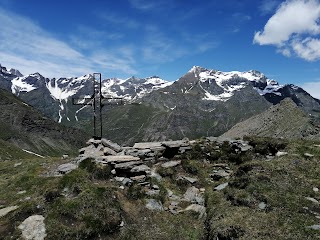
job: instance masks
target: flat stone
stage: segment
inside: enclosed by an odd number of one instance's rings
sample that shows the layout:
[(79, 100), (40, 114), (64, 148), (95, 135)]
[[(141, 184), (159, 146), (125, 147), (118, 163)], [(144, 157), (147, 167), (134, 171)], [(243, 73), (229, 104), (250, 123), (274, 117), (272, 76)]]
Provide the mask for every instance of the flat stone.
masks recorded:
[(40, 240), (44, 240), (47, 235), (46, 232), (46, 230), (44, 222), (44, 217), (40, 215), (33, 215), (24, 220), (18, 227), (22, 232), (22, 238), (25, 239)]
[(58, 165), (57, 171), (61, 174), (66, 174), (72, 171), (73, 170), (78, 168), (79, 167), (75, 164), (71, 163), (65, 163), (67, 164), (63, 164), (59, 166)]
[(17, 192), (17, 194), (22, 195), (20, 194), (25, 194), (26, 192), (26, 190), (21, 191)]
[(147, 207), (149, 210), (158, 211), (163, 211), (164, 209), (161, 203), (158, 201), (154, 199), (147, 199), (146, 209)]
[(141, 159), (138, 157), (136, 157), (128, 155), (120, 155), (115, 156), (105, 156), (104, 155), (103, 160), (109, 163), (114, 163), (114, 164), (118, 163), (134, 161), (138, 161)]
[(85, 157), (97, 158), (98, 157), (104, 156), (104, 152), (103, 151), (104, 149), (102, 145), (98, 145), (97, 147), (93, 145), (90, 145), (86, 147), (79, 150), (79, 154), (84, 156)]
[(314, 157), (314, 155), (309, 153), (304, 153), (305, 158), (306, 157), (310, 157), (308, 158)]
[(212, 174), (210, 174), (210, 177), (214, 180), (218, 180), (222, 178), (228, 178), (230, 177), (230, 173), (229, 173), (224, 170), (219, 170), (217, 171)]
[(320, 225), (314, 225), (306, 227), (314, 230), (320, 230)]
[(278, 157), (284, 156), (288, 154), (288, 152), (286, 152), (278, 151), (276, 154), (277, 158)]
[(131, 169), (130, 172), (134, 173), (139, 172), (149, 172), (151, 169), (146, 165), (138, 165), (140, 166), (136, 166)]
[(140, 161), (129, 161), (131, 162), (127, 162), (116, 164), (115, 163), (114, 167), (116, 170), (119, 169), (125, 170), (127, 169), (131, 169), (136, 166), (139, 165), (140, 165), (144, 162)]
[(18, 167), (18, 166), (22, 165), (22, 162), (18, 162), (20, 163), (16, 163), (15, 162), (14, 167)]
[(93, 144), (97, 145), (101, 143), (101, 140), (96, 140), (92, 138), (90, 139), (85, 143), (88, 145), (92, 145)]
[(222, 184), (221, 184), (215, 187), (214, 190), (220, 191), (221, 190), (222, 190), (228, 186), (228, 183), (224, 183)]
[(16, 206), (10, 206), (5, 208), (0, 209), (0, 217), (2, 217), (6, 215), (10, 212), (15, 210), (20, 207)]
[(193, 178), (185, 176), (183, 176), (181, 177), (187, 181), (192, 184), (198, 181), (198, 179), (197, 178)]
[(130, 177), (131, 180), (137, 182), (141, 183), (145, 181), (146, 179), (146, 175), (138, 175), (140, 176), (136, 176)]
[(111, 149), (115, 151), (116, 152), (121, 152), (122, 150), (121, 146), (118, 145), (118, 144), (104, 138), (102, 138), (101, 141), (102, 145)]
[(185, 210), (186, 211), (193, 211), (199, 213), (199, 218), (202, 218), (206, 216), (206, 208), (204, 206), (197, 204), (191, 204), (193, 205), (189, 205)]
[(218, 163), (211, 165), (214, 167), (221, 168), (225, 168), (229, 166), (228, 164), (224, 163)]
[(319, 204), (319, 201), (313, 198), (309, 197), (306, 197), (304, 198), (316, 204)]
[(113, 156), (117, 154), (118, 153), (110, 148), (106, 147), (105, 147), (103, 151), (104, 155), (113, 155)]
[(173, 148), (177, 148), (189, 146), (189, 145), (190, 144), (185, 141), (181, 140), (176, 140), (178, 141), (165, 141), (161, 143), (161, 145), (166, 147)]
[(161, 142), (143, 142), (139, 143), (135, 143), (133, 147), (133, 148), (138, 149), (148, 149), (161, 148), (162, 146), (161, 147)]
[(181, 160), (177, 160), (179, 161), (169, 161), (162, 164), (161, 167), (166, 168), (174, 167), (180, 164), (181, 164)]

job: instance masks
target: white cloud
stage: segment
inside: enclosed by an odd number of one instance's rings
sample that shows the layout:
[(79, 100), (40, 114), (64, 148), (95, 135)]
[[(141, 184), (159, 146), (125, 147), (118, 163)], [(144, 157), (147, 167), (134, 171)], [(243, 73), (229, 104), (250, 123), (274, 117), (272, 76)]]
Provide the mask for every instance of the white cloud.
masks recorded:
[(320, 99), (320, 82), (307, 82), (303, 84), (300, 86), (312, 96), (315, 98)]
[[(96, 59), (95, 48), (87, 49), (86, 55), (72, 47), (67, 43), (56, 38), (33, 22), (31, 20), (8, 11), (5, 11), (0, 8), (0, 62), (3, 66), (16, 68), (25, 74), (39, 72), (46, 77), (77, 76), (83, 75), (91, 72), (104, 71), (120, 71), (120, 74), (129, 74), (137, 72), (133, 68), (134, 63), (126, 58), (123, 53), (114, 49), (108, 51), (104, 59), (109, 64)], [(86, 44), (85, 40), (84, 42), (77, 44)], [(76, 41), (76, 37), (72, 40)]]
[(278, 48), (278, 52), (280, 52), (286, 56), (291, 56), (291, 53), (295, 53), (299, 57), (309, 61), (317, 60), (320, 56), (320, 51), (316, 49), (319, 45), (319, 41), (318, 37), (320, 33), (320, 26), (319, 22), (320, 18), (320, 4), (319, 0), (287, 0), (280, 5), (276, 12), (268, 21), (265, 26), (263, 31), (256, 32), (254, 36), (254, 43), (262, 45), (274, 45)]
[(276, 9), (280, 2), (279, 0), (263, 0), (260, 6), (259, 5), (259, 9), (262, 15), (266, 15), (271, 13)]

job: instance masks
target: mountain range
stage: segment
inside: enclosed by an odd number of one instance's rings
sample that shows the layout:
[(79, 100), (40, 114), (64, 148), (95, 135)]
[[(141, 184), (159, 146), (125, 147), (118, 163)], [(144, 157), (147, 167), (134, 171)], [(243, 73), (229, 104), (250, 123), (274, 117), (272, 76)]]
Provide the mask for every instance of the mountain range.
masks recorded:
[[(164, 80), (157, 76), (146, 78), (131, 77), (125, 80), (116, 78), (102, 80), (102, 90), (103, 96), (122, 98), (126, 101), (123, 106), (107, 106), (103, 107), (104, 136), (122, 144), (130, 144), (137, 141), (147, 141), (171, 139), (177, 139), (185, 137), (194, 138), (205, 136), (217, 136), (222, 134), (238, 123), (265, 111), (270, 107), (279, 103), (286, 98), (290, 98), (296, 106), (308, 115), (318, 119), (320, 111), (320, 100), (314, 98), (301, 88), (292, 84), (280, 85), (277, 81), (270, 79), (258, 71), (251, 70), (246, 72), (233, 71), (225, 72), (195, 66), (179, 79), (173, 82)], [(0, 87), (11, 92), (50, 118), (65, 125), (78, 127), (90, 132), (92, 124), (92, 112), (90, 106), (77, 106), (72, 104), (72, 98), (92, 97), (93, 92), (93, 75), (89, 74), (81, 77), (51, 79), (43, 77), (40, 73), (35, 73), (24, 76), (17, 70), (13, 69), (8, 70), (0, 65)]]

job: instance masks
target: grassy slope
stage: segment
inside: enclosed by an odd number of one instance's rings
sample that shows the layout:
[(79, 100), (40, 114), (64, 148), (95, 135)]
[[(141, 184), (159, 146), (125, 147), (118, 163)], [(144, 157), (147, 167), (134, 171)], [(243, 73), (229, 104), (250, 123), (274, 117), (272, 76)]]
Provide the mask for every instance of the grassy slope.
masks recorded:
[(7, 141), (21, 148), (27, 149), (41, 154), (50, 155), (48, 156), (60, 155), (64, 153), (70, 153), (68, 154), (76, 153), (78, 148), (80, 148), (88, 138), (88, 135), (79, 130), (65, 127), (48, 118), (44, 117), (41, 113), (30, 106), (24, 103), (18, 98), (12, 94), (4, 90), (0, 89), (0, 110), (1, 108), (0, 117), (0, 139)]
[[(228, 146), (219, 149), (223, 154), (217, 157), (213, 145), (208, 145), (202, 149), (196, 146), (190, 154), (181, 157), (184, 164), (168, 172), (160, 172), (165, 176), (161, 182), (154, 182), (162, 188), (169, 188), (176, 194), (180, 195), (184, 193), (189, 184), (176, 181), (176, 176), (183, 174), (199, 178), (196, 187), (206, 187), (205, 200), (208, 216), (204, 219), (199, 219), (197, 214), (184, 212), (176, 215), (166, 212), (153, 212), (146, 209), (144, 199), (149, 197), (133, 193), (132, 188), (121, 190), (116, 182), (110, 181), (107, 172), (103, 175), (91, 170), (79, 169), (61, 178), (43, 177), (39, 176), (63, 161), (53, 158), (24, 160), (22, 165), (14, 167), (18, 160), (0, 162), (0, 203), (3, 207), (15, 205), (21, 206), (17, 210), (0, 219), (0, 239), (18, 238), (19, 232), (16, 228), (25, 218), (33, 214), (41, 214), (45, 216), (48, 239), (99, 239), (124, 239), (213, 239), (281, 239), (319, 239), (319, 231), (307, 229), (307, 226), (320, 223), (312, 212), (320, 213), (319, 206), (304, 197), (311, 197), (320, 200), (320, 193), (312, 191), (314, 187), (320, 188), (319, 173), (320, 147), (316, 146), (320, 142), (302, 141), (293, 141), (286, 147), (287, 155), (267, 161), (265, 157), (252, 154), (238, 158), (231, 154)], [(234, 173), (229, 181), (229, 186), (222, 191), (216, 192), (212, 188), (227, 180), (209, 181), (209, 176), (215, 163), (228, 163)], [(255, 151), (262, 153), (274, 140), (263, 140), (259, 139)], [(159, 198), (167, 207), (169, 202), (163, 193)], [(266, 210), (260, 210), (257, 205), (264, 201), (267, 205)], [(315, 155), (313, 157), (304, 157), (305, 152)], [(120, 222), (124, 220), (124, 228), (119, 228)], [(25, 189), (27, 193), (17, 193)], [(31, 200), (24, 200), (29, 196)]]

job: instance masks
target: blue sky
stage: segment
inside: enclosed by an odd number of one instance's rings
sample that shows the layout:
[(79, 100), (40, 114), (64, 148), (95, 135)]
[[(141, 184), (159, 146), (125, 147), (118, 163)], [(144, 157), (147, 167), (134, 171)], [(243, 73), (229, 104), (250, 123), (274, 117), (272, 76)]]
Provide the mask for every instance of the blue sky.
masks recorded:
[(320, 98), (320, 39), (320, 0), (201, 0), (119, 0), (115, 1), (99, 0), (57, 0), (53, 1), (33, 0), (0, 0), (0, 63), (9, 68), (17, 68), (24, 74), (39, 72), (46, 77), (79, 76), (94, 72), (101, 72), (104, 78), (114, 77), (127, 78), (131, 76), (144, 77), (157, 75), (166, 80), (176, 80), (188, 71), (194, 65), (224, 71), (239, 70), (237, 71), (258, 70), (281, 83), (292, 83), (303, 87), (314, 96)]

